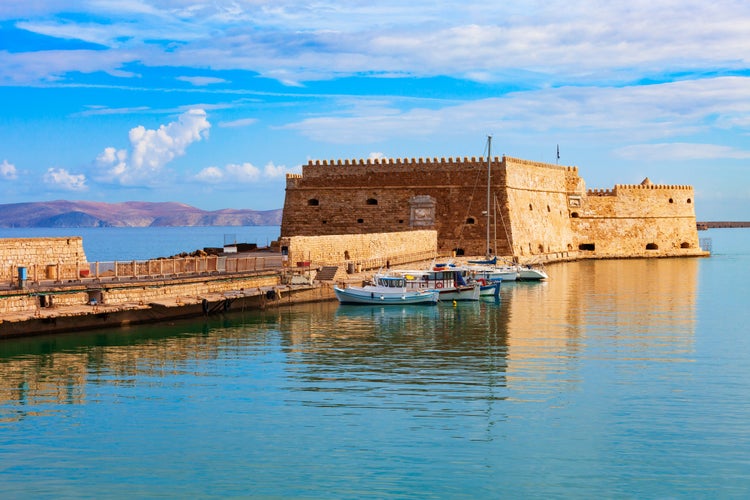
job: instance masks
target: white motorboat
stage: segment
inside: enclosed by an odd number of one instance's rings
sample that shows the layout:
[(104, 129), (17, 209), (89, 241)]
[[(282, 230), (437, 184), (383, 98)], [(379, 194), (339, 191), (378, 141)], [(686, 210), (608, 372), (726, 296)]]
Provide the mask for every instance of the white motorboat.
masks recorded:
[(440, 301), (450, 301), (479, 300), (482, 290), (482, 284), (478, 282), (468, 284), (463, 277), (461, 269), (442, 264), (434, 266), (426, 270), (393, 270), (389, 272), (404, 278), (408, 290), (426, 290), (438, 292)]
[(394, 276), (381, 276), (375, 275), (373, 285), (351, 286), (343, 288), (334, 285), (334, 292), (340, 303), (345, 304), (390, 305), (413, 305), (418, 304), (433, 305), (437, 303), (439, 295), (436, 291), (408, 288), (406, 284), (406, 278)]

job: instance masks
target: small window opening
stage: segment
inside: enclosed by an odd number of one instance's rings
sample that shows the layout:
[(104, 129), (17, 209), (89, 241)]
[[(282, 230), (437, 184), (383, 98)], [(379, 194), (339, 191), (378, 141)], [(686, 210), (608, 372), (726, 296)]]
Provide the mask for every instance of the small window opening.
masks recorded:
[(669, 198), (669, 200), (668, 200), (670, 204), (673, 204), (674, 202), (673, 198)]
[(357, 218), (357, 223), (361, 223), (360, 224), (364, 222), (365, 221), (361, 218), (359, 218), (358, 220)]
[(687, 242), (682, 242), (680, 246), (680, 248), (686, 249), (687, 248), (691, 248), (690, 244)]
[(658, 245), (655, 243), (649, 243), (646, 245), (646, 249), (649, 250), (656, 250), (658, 249)]
[(579, 218), (579, 213), (577, 212), (571, 212), (570, 217), (573, 218)]
[(475, 224), (475, 219), (472, 217), (468, 217), (466, 220), (466, 224)]
[(462, 248), (454, 248), (453, 251), (454, 252), (456, 256), (461, 256), (465, 255), (465, 250)]
[(378, 205), (378, 200), (374, 198), (368, 198), (366, 202), (367, 205)]
[(691, 204), (692, 202), (690, 198), (688, 198), (687, 201), (688, 204)]
[(593, 243), (584, 243), (579, 245), (579, 250), (584, 251), (594, 251), (595, 249), (595, 244)]
[(308, 205), (311, 206), (319, 206), (319, 200), (314, 198), (308, 200)]

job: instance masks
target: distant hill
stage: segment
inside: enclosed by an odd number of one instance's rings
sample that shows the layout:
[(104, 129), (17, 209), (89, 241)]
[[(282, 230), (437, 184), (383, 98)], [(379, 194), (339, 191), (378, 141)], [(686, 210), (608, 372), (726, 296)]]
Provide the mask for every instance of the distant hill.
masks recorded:
[(281, 224), (282, 209), (263, 211), (243, 209), (225, 209), (214, 211), (205, 211), (185, 204), (170, 202), (155, 203), (145, 202), (133, 202), (113, 203), (57, 200), (48, 202), (35, 202), (11, 204), (0, 204), (0, 227), (59, 227), (63, 228), (88, 227), (209, 226), (264, 226)]

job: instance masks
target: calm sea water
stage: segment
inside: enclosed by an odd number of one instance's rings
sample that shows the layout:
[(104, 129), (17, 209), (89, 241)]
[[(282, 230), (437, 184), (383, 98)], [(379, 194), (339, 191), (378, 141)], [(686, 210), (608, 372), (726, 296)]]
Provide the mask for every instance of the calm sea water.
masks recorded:
[(50, 237), (82, 236), (84, 249), (88, 261), (143, 260), (174, 255), (184, 252), (190, 252), (207, 247), (223, 247), (224, 243), (255, 243), (260, 247), (265, 247), (280, 236), (280, 226), (209, 226), (205, 227), (157, 227), (135, 228), (130, 227), (114, 228), (0, 228), (0, 238)]
[(701, 232), (714, 240), (712, 258), (593, 261), (548, 266), (549, 282), (503, 284), (500, 300), (410, 308), (347, 307), (326, 303), (159, 325), (0, 342), (0, 495), (4, 498), (118, 498), (191, 497), (326, 498), (745, 498), (750, 490), (750, 338), (747, 293), (750, 270), (750, 230), (732, 229)]

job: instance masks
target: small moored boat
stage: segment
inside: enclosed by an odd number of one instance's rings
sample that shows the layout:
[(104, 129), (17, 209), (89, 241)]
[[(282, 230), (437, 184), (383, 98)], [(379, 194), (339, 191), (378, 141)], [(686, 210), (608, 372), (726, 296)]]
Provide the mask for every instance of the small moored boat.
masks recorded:
[(334, 285), (334, 293), (341, 304), (394, 305), (418, 304), (433, 305), (437, 303), (439, 294), (435, 291), (407, 289), (405, 278), (396, 276), (381, 276), (375, 275), (373, 284), (360, 287), (354, 286), (343, 288)]
[(467, 300), (474, 301), (479, 300), (482, 285), (478, 282), (468, 283), (463, 279), (462, 271), (446, 264), (435, 264), (432, 268), (425, 270), (392, 270), (391, 273), (406, 279), (406, 290), (425, 290), (437, 292), (441, 301), (462, 301)]

